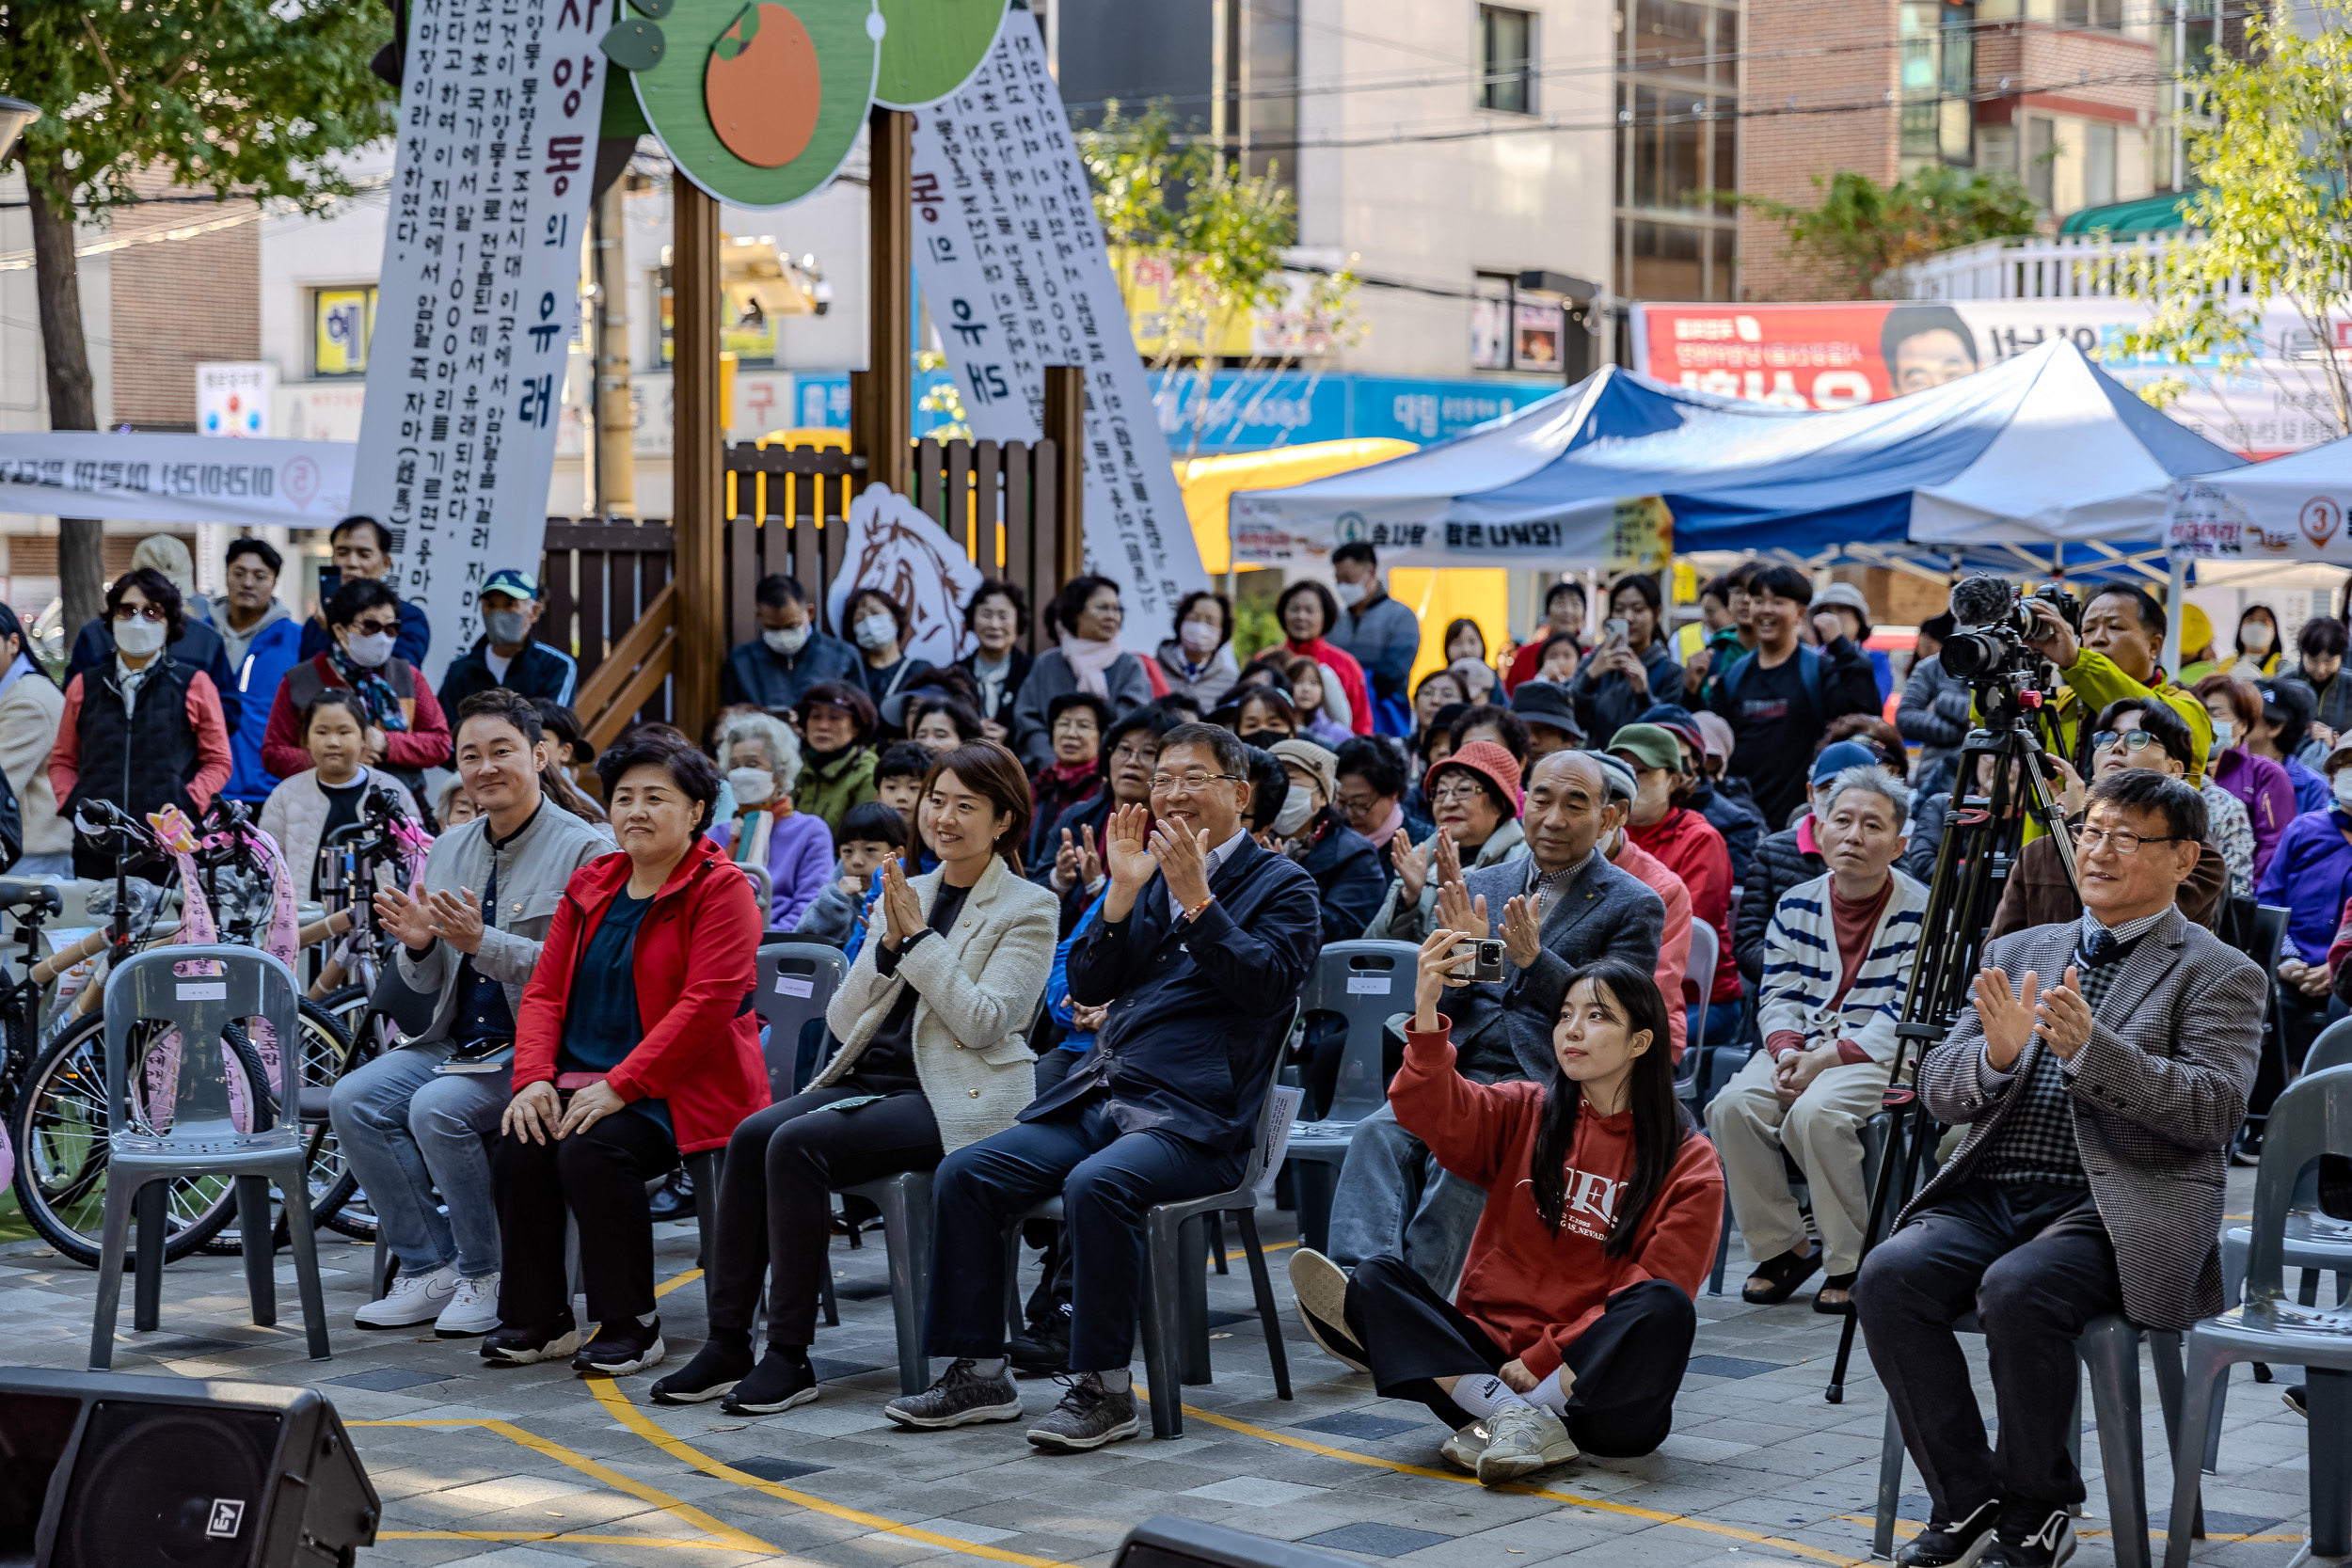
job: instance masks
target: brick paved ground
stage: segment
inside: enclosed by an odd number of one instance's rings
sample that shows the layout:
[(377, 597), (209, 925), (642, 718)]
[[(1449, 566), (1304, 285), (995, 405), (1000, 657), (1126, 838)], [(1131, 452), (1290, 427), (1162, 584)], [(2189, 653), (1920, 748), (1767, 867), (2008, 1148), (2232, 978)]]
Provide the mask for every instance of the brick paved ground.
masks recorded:
[[(348, 1314), (364, 1299), (368, 1252), (329, 1237), (324, 1254), (336, 1357), (308, 1362), (295, 1312), (273, 1331), (247, 1324), (235, 1259), (189, 1259), (167, 1274), (162, 1331), (120, 1337), (115, 1367), (135, 1373), (318, 1384), (355, 1426), (354, 1436), (388, 1510), (374, 1562), (557, 1568), (577, 1564), (895, 1563), (949, 1556), (1034, 1565), (1104, 1564), (1131, 1525), (1152, 1513), (1185, 1515), (1370, 1560), (1467, 1568), (1578, 1560), (1658, 1568), (1743, 1559), (1841, 1564), (1866, 1560), (1884, 1403), (1862, 1356), (1842, 1407), (1820, 1397), (1837, 1324), (1799, 1303), (1765, 1310), (1703, 1296), (1697, 1353), (1664, 1450), (1639, 1461), (1576, 1461), (1512, 1492), (1485, 1491), (1439, 1467), (1441, 1432), (1420, 1406), (1382, 1401), (1284, 1322), (1297, 1397), (1277, 1401), (1244, 1269), (1211, 1281), (1215, 1384), (1183, 1391), (1192, 1416), (1180, 1441), (1139, 1439), (1086, 1456), (1039, 1457), (1010, 1425), (919, 1435), (888, 1425), (879, 1408), (896, 1390), (895, 1354), (881, 1242), (835, 1250), (844, 1321), (814, 1348), (825, 1392), (817, 1403), (764, 1420), (646, 1403), (646, 1376), (591, 1386), (554, 1367), (489, 1370), (467, 1343), (353, 1330)], [(2207, 1485), (2210, 1528), (2252, 1539), (2201, 1543), (2196, 1560), (2233, 1568), (2279, 1568), (2295, 1553), (2306, 1513), (2305, 1425), (2240, 1369), (2217, 1479)], [(0, 1249), (0, 1355), (46, 1367), (83, 1364), (94, 1276), (24, 1243)], [(700, 1286), (689, 1278), (662, 1301), (674, 1368), (702, 1334)], [(2153, 1377), (2144, 1377), (2150, 1489), (2159, 1510), (2170, 1488)], [(665, 1279), (691, 1271), (691, 1230), (664, 1227), (659, 1263)], [(2106, 1530), (2097, 1440), (2086, 1432), (2091, 1532)], [(2106, 1568), (2114, 1554), (2105, 1533), (2086, 1535), (2077, 1562)], [(1058, 1393), (1052, 1382), (1024, 1382), (1033, 1415)], [(2232, 1211), (2249, 1208), (2251, 1172), (2233, 1172)], [(1906, 1472), (1904, 1515), (1922, 1518), (1917, 1473)], [(1266, 1213), (1269, 1245), (1293, 1238), (1289, 1215)]]

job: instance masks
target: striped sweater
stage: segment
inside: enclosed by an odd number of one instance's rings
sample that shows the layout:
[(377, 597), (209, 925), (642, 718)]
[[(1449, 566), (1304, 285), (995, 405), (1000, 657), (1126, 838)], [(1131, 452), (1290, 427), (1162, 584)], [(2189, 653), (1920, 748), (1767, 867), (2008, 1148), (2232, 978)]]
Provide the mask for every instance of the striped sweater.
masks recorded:
[(1891, 1062), (1897, 1041), (1896, 1033), (1928, 894), (1925, 886), (1898, 870), (1890, 872), (1895, 885), (1871, 936), (1869, 948), (1851, 988), (1833, 1010), (1831, 1001), (1843, 975), (1830, 904), (1832, 877), (1827, 875), (1798, 884), (1781, 896), (1767, 934), (1757, 1022), (1765, 1039), (1783, 1030), (1800, 1035), (1807, 1047), (1851, 1040), (1874, 1061)]

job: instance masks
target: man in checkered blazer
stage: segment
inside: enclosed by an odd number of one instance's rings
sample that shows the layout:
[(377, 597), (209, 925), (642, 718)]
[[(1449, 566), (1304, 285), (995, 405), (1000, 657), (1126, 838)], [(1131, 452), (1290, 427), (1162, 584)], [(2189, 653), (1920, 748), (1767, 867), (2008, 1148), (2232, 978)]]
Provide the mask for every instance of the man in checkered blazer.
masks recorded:
[[(2207, 826), (2204, 801), (2193, 786), (2151, 770), (2132, 768), (2097, 781), (2078, 840), (2081, 920), (2028, 928), (1989, 943), (1974, 996), (1945, 1043), (1925, 1054), (1916, 1081), (1930, 1115), (1970, 1129), (1952, 1159), (1899, 1217), (1897, 1232), (1866, 1259), (1852, 1296), (1869, 1351), (1932, 1499), (1930, 1526), (1897, 1554), (1903, 1568), (2057, 1568), (2074, 1549), (2068, 1507), (2086, 1496), (2067, 1443), (2077, 1335), (2093, 1317), (2117, 1311), (2142, 1328), (2180, 1330), (2222, 1307), (2217, 1248), (2227, 1145), (2239, 1127), (2256, 1068), (2266, 981), (2263, 969), (2177, 912), (2175, 892), (2196, 865)], [(1988, 1340), (1998, 1415), (1997, 1447), (1990, 1445), (1952, 1322), (1973, 1308)]]

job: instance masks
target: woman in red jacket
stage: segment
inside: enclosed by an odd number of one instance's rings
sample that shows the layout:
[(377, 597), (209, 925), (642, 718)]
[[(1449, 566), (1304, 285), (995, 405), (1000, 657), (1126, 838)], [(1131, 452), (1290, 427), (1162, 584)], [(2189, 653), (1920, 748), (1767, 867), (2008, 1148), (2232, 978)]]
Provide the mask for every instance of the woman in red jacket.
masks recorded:
[[(621, 852), (596, 857), (574, 873), (555, 911), (516, 1022), (512, 1097), (492, 1166), (503, 1252), (497, 1328), (484, 1339), (482, 1356), (494, 1364), (527, 1364), (574, 1353), (574, 1370), (614, 1377), (660, 1364), (665, 1354), (656, 1307), (651, 1225), (644, 1184), (673, 1169), (683, 1154), (723, 1147), (739, 1122), (771, 1101), (751, 1001), (763, 923), (749, 883), (721, 847), (703, 836), (720, 788), (715, 766), (681, 740), (644, 731), (612, 747), (597, 760)], [(569, 1304), (563, 1214), (566, 1207), (580, 1220), (580, 1265), (596, 1337), (583, 1347)]]
[(1491, 1484), (1506, 1482), (1589, 1450), (1608, 1457), (1647, 1454), (1666, 1436), (1696, 1326), (1692, 1299), (1715, 1252), (1724, 1196), (1717, 1156), (1674, 1099), (1665, 1005), (1650, 974), (1623, 959), (1604, 958), (1581, 969), (1568, 990), (1552, 1037), (1558, 1070), (1549, 1082), (1473, 1083), (1458, 1074), (1438, 998), (1474, 957), (1463, 933), (1438, 930), (1422, 944), (1407, 1049), (1389, 1094), (1397, 1121), (1424, 1141), (1442, 1167), (1488, 1194), (1454, 1304), (1445, 1302), (1398, 1256), (1367, 1259), (1349, 1278), (1320, 1254), (1302, 1249), (1290, 1271), (1306, 1327), (1323, 1349), (1373, 1377), (1382, 1397), (1421, 1401), (1456, 1432), (1442, 1448), (1444, 1460)]

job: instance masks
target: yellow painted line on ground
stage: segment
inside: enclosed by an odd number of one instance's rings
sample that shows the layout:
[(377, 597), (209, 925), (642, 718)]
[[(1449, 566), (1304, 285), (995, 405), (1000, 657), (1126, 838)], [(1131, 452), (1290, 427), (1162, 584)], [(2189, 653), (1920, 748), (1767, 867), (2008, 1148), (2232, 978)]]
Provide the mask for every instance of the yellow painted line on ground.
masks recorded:
[(456, 1540), (485, 1542), (548, 1543), (559, 1542), (567, 1544), (604, 1544), (662, 1548), (693, 1548), (716, 1550), (741, 1551), (749, 1549), (725, 1545), (710, 1541), (613, 1535), (476, 1531), (409, 1531), (379, 1530), (378, 1540)]
[(686, 1271), (658, 1285), (655, 1293), (658, 1298), (666, 1295), (678, 1289), (703, 1277), (703, 1271), (698, 1268)]
[[(1301, 1243), (1296, 1240), (1264, 1244), (1262, 1249), (1263, 1253), (1269, 1254), (1300, 1246)], [(1248, 1255), (1246, 1248), (1229, 1252), (1224, 1256), (1227, 1262), (1247, 1262)]]
[[(620, 1473), (595, 1460), (504, 1420), (492, 1418), (417, 1418), (382, 1420), (356, 1420), (346, 1424), (352, 1427), (437, 1428), (472, 1427), (495, 1433), (546, 1458), (555, 1460), (612, 1488), (651, 1503), (678, 1521), (706, 1532), (711, 1539), (702, 1544), (732, 1550), (773, 1554), (778, 1548), (652, 1485)], [(581, 1539), (566, 1536), (550, 1538)]]
[(973, 1543), (858, 1511), (734, 1468), (659, 1428), (610, 1378), (586, 1379), (595, 1397), (616, 1418), (649, 1443), (697, 1470), (829, 1516), (958, 1553), (1033, 1568), (1073, 1568), (1070, 1564)]
[[(2208, 1543), (2299, 1543), (2307, 1539), (2302, 1533), (2241, 1534), (2218, 1533), (2196, 1538)], [(1910, 1540), (1924, 1528), (1921, 1523), (1899, 1518), (1894, 1523), (1894, 1532), (1899, 1539)], [(2114, 1534), (2110, 1529), (2076, 1528), (2077, 1538), (2105, 1538)], [(1875, 1518), (1863, 1515), (1838, 1515), (1841, 1520), (1875, 1528)], [(2161, 1532), (2152, 1531), (2152, 1539), (2161, 1542), (2165, 1538)]]

